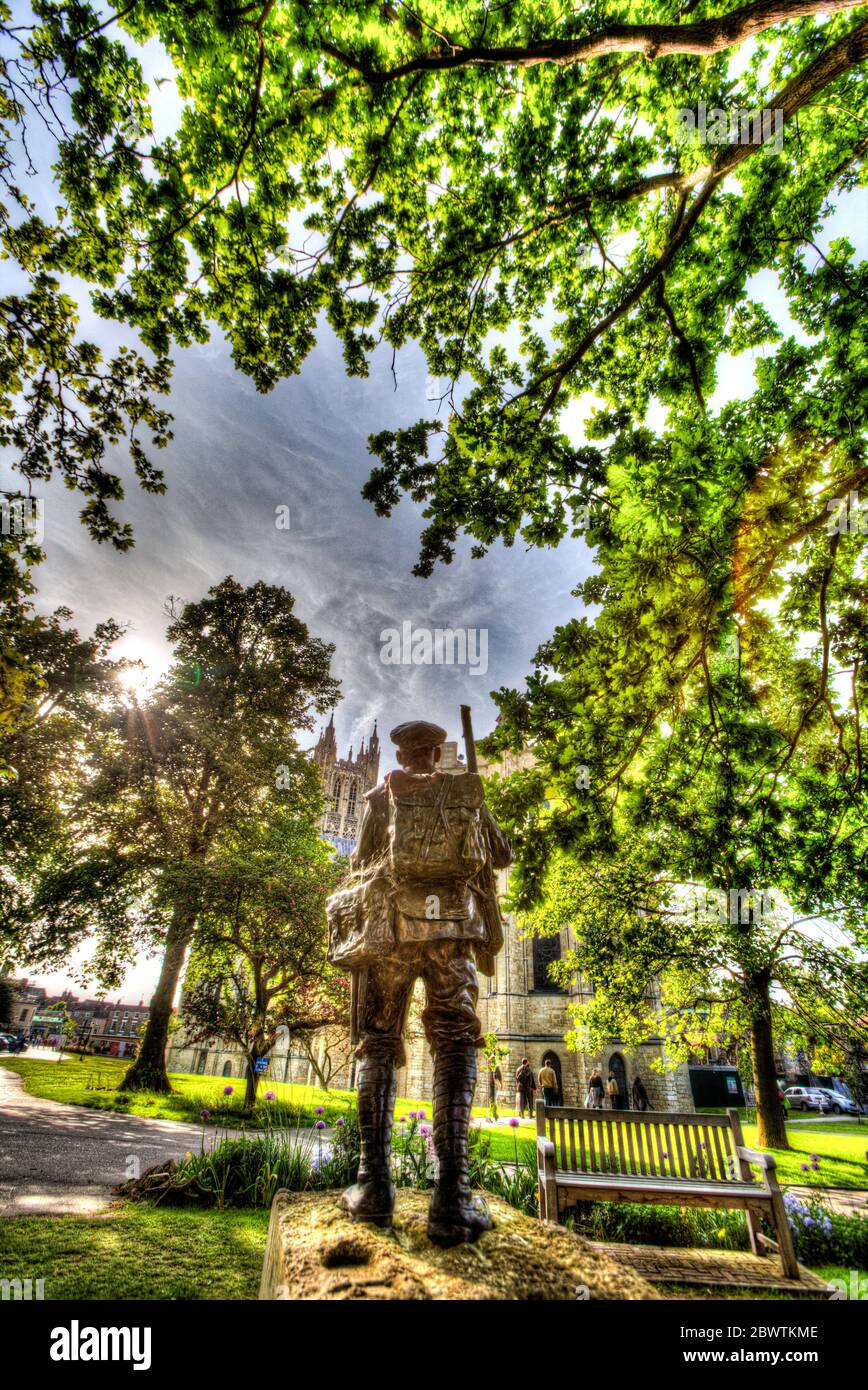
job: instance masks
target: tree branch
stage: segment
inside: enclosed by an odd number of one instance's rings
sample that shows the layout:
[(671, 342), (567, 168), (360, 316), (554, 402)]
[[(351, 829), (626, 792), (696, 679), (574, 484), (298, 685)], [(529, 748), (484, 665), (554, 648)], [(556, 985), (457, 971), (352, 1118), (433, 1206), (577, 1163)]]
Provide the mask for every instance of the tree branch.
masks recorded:
[(440, 43), (436, 48), (383, 71), (325, 41), (320, 42), (320, 51), (358, 74), (369, 86), (382, 86), (412, 74), (494, 66), (527, 68), (543, 64), (566, 66), (584, 63), (616, 53), (636, 52), (650, 61), (678, 54), (706, 57), (736, 46), (780, 24), (820, 14), (830, 14), (858, 7), (864, 0), (759, 0), (719, 17), (688, 24), (611, 25), (583, 38), (547, 39), (524, 44), (488, 48)]

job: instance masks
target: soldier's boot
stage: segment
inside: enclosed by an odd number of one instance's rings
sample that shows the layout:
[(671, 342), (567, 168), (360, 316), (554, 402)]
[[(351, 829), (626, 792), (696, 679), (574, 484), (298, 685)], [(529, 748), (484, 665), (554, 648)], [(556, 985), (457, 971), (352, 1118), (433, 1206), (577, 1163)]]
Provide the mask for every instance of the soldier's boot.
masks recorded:
[(428, 1235), (433, 1242), (444, 1246), (473, 1241), (483, 1232), (492, 1228), (493, 1223), (483, 1203), (471, 1195), (468, 1173), (467, 1134), (477, 1070), (477, 1049), (471, 1045), (438, 1052), (435, 1059), (434, 1088), (434, 1139), (439, 1165), (438, 1177), (434, 1187), (429, 1208)]
[(357, 1086), (358, 1102), (358, 1115), (361, 1137), (361, 1154), (357, 1182), (342, 1193), (341, 1204), (353, 1219), (383, 1226), (390, 1226), (395, 1194), (389, 1168), (390, 1145), (396, 1085), (395, 1063), (393, 1059), (366, 1057), (360, 1061)]

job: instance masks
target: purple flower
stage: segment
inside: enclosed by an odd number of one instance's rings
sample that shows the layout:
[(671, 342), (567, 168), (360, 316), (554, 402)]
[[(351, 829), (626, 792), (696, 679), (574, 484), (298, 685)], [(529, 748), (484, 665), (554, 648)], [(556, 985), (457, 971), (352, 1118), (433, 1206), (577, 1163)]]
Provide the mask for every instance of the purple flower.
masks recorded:
[(819, 1164), (820, 1160), (818, 1155), (814, 1154), (810, 1154), (810, 1161), (814, 1164)]
[(520, 1123), (519, 1119), (515, 1117), (510, 1117), (509, 1122), (509, 1126), (515, 1128), (519, 1127)]
[(430, 1134), (430, 1130), (427, 1126), (423, 1125), (420, 1130), (420, 1134), (424, 1137), (428, 1137)]
[(315, 1126), (315, 1130), (321, 1130), (325, 1128), (325, 1122), (322, 1120), (317, 1120)]
[(270, 1091), (265, 1092), (264, 1099), (267, 1101), (274, 1101), (276, 1098), (276, 1093), (272, 1090), (268, 1090)]
[(223, 1094), (228, 1096), (234, 1093), (234, 1088), (232, 1085), (228, 1085), (223, 1088)]
[(317, 1115), (321, 1115), (324, 1113), (324, 1109), (321, 1105), (315, 1108), (315, 1112)]
[(336, 1121), (337, 1127), (342, 1127), (345, 1125), (345, 1121), (343, 1117), (339, 1117)]
[(417, 1117), (420, 1121), (426, 1119), (426, 1114), (424, 1110), (419, 1110), (417, 1113)]
[(406, 1123), (407, 1116), (402, 1116), (400, 1117), (399, 1118), (399, 1123), (402, 1124)]
[(210, 1117), (210, 1111), (206, 1108), (200, 1109), (200, 1117), (203, 1121), (207, 1121)]
[(412, 1119), (416, 1119), (416, 1112), (414, 1111), (410, 1111), (409, 1114), (409, 1118)]
[(809, 1165), (806, 1163), (802, 1163), (800, 1166), (801, 1171), (808, 1172), (809, 1170)]

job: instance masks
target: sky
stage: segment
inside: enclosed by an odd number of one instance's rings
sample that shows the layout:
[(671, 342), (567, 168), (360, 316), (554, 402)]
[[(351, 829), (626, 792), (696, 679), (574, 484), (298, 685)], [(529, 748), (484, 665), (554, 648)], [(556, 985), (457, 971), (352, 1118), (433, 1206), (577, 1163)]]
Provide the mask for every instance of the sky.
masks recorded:
[[(373, 464), (366, 442), (369, 433), (431, 416), (433, 394), (421, 352), (409, 347), (398, 356), (396, 385), (387, 350), (374, 357), (368, 380), (348, 379), (336, 341), (326, 328), (300, 374), (263, 396), (233, 367), (227, 345), (221, 339), (177, 353), (168, 408), (174, 416), (174, 440), (155, 457), (165, 471), (166, 495), (149, 497), (131, 480), (118, 513), (134, 527), (135, 548), (124, 555), (92, 541), (78, 520), (81, 498), (55, 481), (44, 489), (45, 561), (38, 573), (40, 611), (67, 605), (81, 631), (110, 616), (128, 625), (115, 654), (142, 659), (154, 676), (169, 662), (164, 605), (169, 595), (194, 601), (229, 573), (245, 585), (259, 579), (286, 587), (296, 598), (297, 611), (315, 636), (334, 644), (333, 672), (342, 684), (335, 720), (340, 754), (369, 736), (377, 719), (384, 747), (383, 771), (392, 763), (387, 731), (411, 716), (433, 720), (459, 739), (459, 704), (471, 704), (477, 737), (491, 730), (496, 713), (490, 691), (523, 684), (538, 645), (579, 609), (570, 591), (592, 571), (592, 557), (580, 539), (566, 541), (554, 552), (495, 545), (484, 560), (471, 560), (468, 542), (460, 542), (455, 560), (426, 579), (412, 577), (423, 520), (420, 508), (404, 497), (390, 519), (379, 519), (359, 494)], [(381, 659), (384, 630), (421, 627), (472, 629), (487, 659), (477, 666), (387, 664)], [(865, 195), (836, 209), (823, 241), (843, 232), (865, 246)], [(714, 406), (750, 387), (753, 354), (723, 364)], [(130, 970), (119, 996), (130, 1003), (149, 997), (159, 962), (141, 960)], [(81, 331), (111, 351), (125, 336), (92, 316), (84, 305)], [(177, 117), (177, 99), (169, 84), (153, 88), (158, 132)], [(753, 289), (785, 326), (790, 328), (772, 277), (759, 278)], [(50, 976), (30, 976), (49, 987), (84, 989), (67, 971)], [(151, 47), (143, 53), (146, 73), (153, 82), (166, 63)], [(578, 439), (585, 408), (571, 407), (567, 426)], [(15, 474), (0, 459), (0, 486), (14, 485)], [(279, 510), (288, 508), (289, 529), (276, 525)], [(129, 479), (129, 464), (119, 451), (118, 471)]]
[[(115, 653), (142, 659), (155, 673), (169, 662), (164, 605), (169, 594), (194, 601), (229, 573), (245, 585), (258, 579), (285, 586), (296, 598), (297, 611), (315, 636), (334, 644), (333, 671), (342, 684), (335, 720), (340, 752), (368, 737), (376, 718), (384, 744), (383, 770), (393, 761), (387, 731), (406, 718), (421, 717), (440, 723), (454, 740), (460, 737), (459, 704), (471, 704), (477, 737), (491, 729), (496, 713), (489, 692), (523, 683), (537, 646), (577, 610), (570, 592), (591, 569), (591, 556), (580, 540), (552, 552), (497, 545), (484, 560), (472, 560), (463, 541), (454, 562), (426, 580), (412, 577), (423, 520), (418, 507), (403, 499), (391, 519), (378, 519), (359, 493), (373, 463), (365, 444), (370, 431), (412, 421), (427, 413), (425, 365), (420, 353), (406, 352), (399, 364), (397, 392), (386, 355), (375, 361), (368, 381), (347, 379), (337, 344), (326, 334), (299, 375), (263, 397), (232, 365), (227, 346), (219, 341), (178, 354), (168, 407), (174, 415), (174, 441), (158, 455), (168, 487), (163, 497), (146, 495), (131, 482), (120, 512), (134, 526), (135, 547), (124, 555), (92, 541), (78, 520), (81, 498), (55, 483), (44, 489), (45, 560), (38, 571), (38, 607), (45, 612), (66, 604), (83, 632), (110, 615), (129, 626)], [(381, 632), (410, 622), (414, 627), (468, 628), (487, 633), (487, 667), (383, 664)], [(121, 994), (133, 1003), (153, 988), (157, 963), (145, 962), (130, 971)], [(71, 984), (67, 972), (37, 980), (58, 989)], [(278, 529), (276, 508), (289, 507), (289, 530)], [(8, 469), (0, 471), (0, 484), (14, 478)]]

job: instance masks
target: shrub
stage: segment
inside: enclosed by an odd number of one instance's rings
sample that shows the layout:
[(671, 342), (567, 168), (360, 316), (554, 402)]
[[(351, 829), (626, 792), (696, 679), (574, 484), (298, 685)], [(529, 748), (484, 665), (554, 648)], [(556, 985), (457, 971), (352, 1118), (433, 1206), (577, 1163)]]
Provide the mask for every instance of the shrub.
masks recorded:
[(619, 1243), (685, 1247), (729, 1249), (746, 1249), (748, 1245), (747, 1231), (743, 1213), (734, 1211), (718, 1211), (667, 1206), (651, 1206), (617, 1203), (582, 1203), (567, 1215), (567, 1224), (589, 1239)]
[[(337, 1118), (327, 1149), (318, 1131), (283, 1125), (281, 1107), (270, 1109), (265, 1133), (249, 1138), (225, 1138), (209, 1149), (178, 1162), (164, 1163), (115, 1190), (129, 1198), (177, 1205), (269, 1207), (279, 1188), (297, 1191), (345, 1188), (356, 1180), (360, 1155), (360, 1129), (355, 1111)], [(469, 1132), (469, 1173), (471, 1185), (487, 1190), (527, 1214), (537, 1214), (537, 1180), (535, 1160), (522, 1157), (512, 1169), (491, 1157), (491, 1136), (475, 1128)], [(432, 1188), (435, 1170), (433, 1140), (424, 1112), (412, 1112), (393, 1131), (392, 1174), (396, 1187)], [(213, 1118), (215, 1107), (201, 1112), (203, 1121)]]
[(798, 1258), (807, 1265), (840, 1264), (851, 1268), (868, 1269), (868, 1217), (857, 1215), (846, 1215), (830, 1210), (819, 1197), (806, 1203), (788, 1192), (784, 1198), (788, 1221), (794, 1237)]

